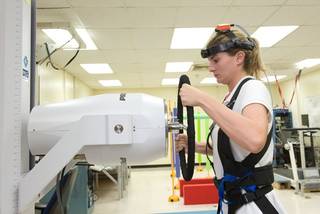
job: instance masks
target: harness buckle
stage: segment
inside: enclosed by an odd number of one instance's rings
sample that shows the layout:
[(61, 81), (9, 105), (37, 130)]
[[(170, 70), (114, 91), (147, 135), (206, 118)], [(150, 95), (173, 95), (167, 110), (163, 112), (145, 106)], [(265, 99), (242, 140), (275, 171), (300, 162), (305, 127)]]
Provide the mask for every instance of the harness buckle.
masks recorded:
[(243, 199), (244, 197), (245, 204), (249, 203), (249, 201), (247, 197), (247, 194), (243, 194)]
[(256, 192), (248, 192), (246, 193), (241, 195), (242, 200), (244, 203), (245, 204), (249, 203), (257, 199), (257, 197)]

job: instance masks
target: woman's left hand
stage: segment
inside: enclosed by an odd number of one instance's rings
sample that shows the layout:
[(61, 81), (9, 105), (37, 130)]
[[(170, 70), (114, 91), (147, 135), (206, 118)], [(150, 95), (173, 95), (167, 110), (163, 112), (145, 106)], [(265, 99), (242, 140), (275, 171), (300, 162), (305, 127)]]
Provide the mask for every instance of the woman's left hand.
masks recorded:
[(181, 98), (182, 104), (184, 106), (199, 106), (200, 104), (201, 99), (203, 96), (204, 92), (203, 92), (196, 88), (192, 86), (187, 84), (183, 84), (181, 88), (180, 87), (180, 92), (179, 94)]

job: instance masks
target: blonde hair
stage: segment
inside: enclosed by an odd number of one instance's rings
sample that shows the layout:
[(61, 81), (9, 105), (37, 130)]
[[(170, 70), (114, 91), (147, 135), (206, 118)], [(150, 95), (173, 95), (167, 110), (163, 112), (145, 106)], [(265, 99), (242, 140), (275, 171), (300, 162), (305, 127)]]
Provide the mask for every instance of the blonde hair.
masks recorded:
[[(230, 56), (234, 56), (238, 51), (243, 51), (245, 54), (244, 66), (243, 67), (245, 71), (247, 74), (255, 77), (258, 79), (265, 70), (261, 57), (260, 51), (259, 44), (257, 40), (251, 37), (250, 38), (255, 45), (253, 49), (254, 50), (249, 50), (241, 48), (232, 48), (226, 51)], [(218, 32), (214, 37), (210, 39), (206, 47), (206, 48), (210, 48), (218, 44), (225, 43), (231, 40), (230, 39), (225, 33), (222, 33)], [(248, 39), (246, 35), (237, 30), (232, 30), (232, 31), (236, 37), (237, 38), (241, 41), (248, 41)]]

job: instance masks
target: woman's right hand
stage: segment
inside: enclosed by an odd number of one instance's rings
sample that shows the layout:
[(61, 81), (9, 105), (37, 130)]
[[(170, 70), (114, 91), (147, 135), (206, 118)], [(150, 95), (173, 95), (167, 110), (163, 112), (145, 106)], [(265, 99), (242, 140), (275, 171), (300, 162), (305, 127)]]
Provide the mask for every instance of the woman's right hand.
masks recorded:
[(177, 153), (184, 149), (185, 149), (186, 154), (188, 151), (188, 136), (185, 134), (179, 134), (176, 136), (175, 143), (175, 148)]

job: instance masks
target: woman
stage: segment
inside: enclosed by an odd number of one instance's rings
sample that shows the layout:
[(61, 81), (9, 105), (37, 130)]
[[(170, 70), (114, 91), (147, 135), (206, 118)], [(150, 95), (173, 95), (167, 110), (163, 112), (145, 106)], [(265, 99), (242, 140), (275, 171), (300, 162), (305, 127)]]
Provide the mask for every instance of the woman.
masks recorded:
[[(285, 213), (276, 197), (271, 185), (273, 181), (272, 163), (273, 153), (273, 145), (271, 136), (272, 128), (272, 102), (268, 91), (264, 84), (258, 79), (263, 69), (258, 42), (254, 38), (232, 29), (233, 25), (226, 25), (215, 28), (217, 33), (209, 42), (206, 49), (201, 52), (203, 58), (208, 58), (209, 69), (220, 84), (226, 85), (229, 91), (222, 104), (209, 95), (189, 85), (185, 84), (180, 88), (180, 94), (183, 106), (200, 106), (214, 122), (211, 136), (213, 144), (212, 148), (214, 169), (219, 189), (219, 205), (218, 212), (231, 213)], [(187, 150), (187, 135), (179, 134), (176, 140), (176, 151)], [(206, 144), (196, 144), (196, 152), (205, 154)]]

